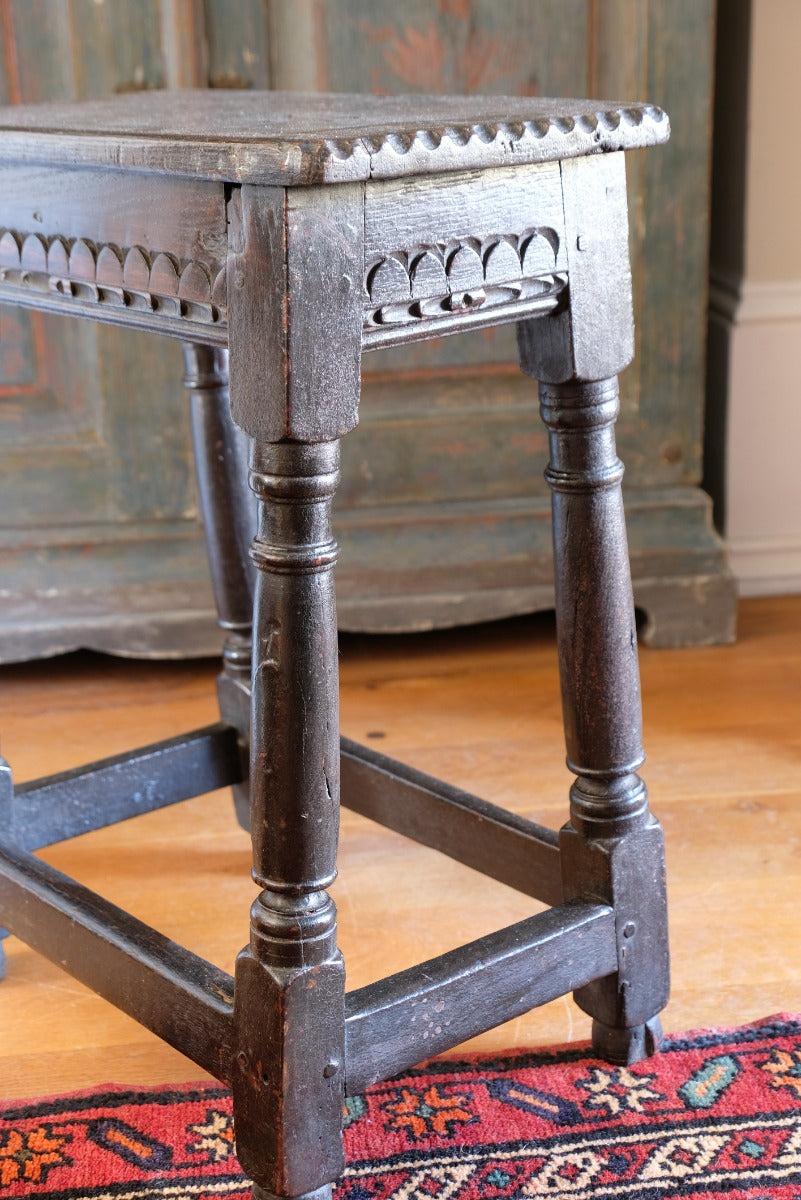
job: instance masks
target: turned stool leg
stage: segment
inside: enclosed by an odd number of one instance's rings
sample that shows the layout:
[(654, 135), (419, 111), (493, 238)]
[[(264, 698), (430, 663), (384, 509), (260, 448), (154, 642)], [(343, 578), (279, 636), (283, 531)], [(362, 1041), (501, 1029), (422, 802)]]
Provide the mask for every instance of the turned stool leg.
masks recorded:
[(653, 1051), (660, 1037), (658, 1016), (669, 994), (664, 858), (661, 830), (649, 812), (645, 785), (636, 772), (642, 762), (640, 695), (635, 623), (621, 490), (623, 468), (615, 451), (614, 424), (619, 405), (617, 382), (614, 378), (595, 382), (540, 385), (541, 412), (549, 433), (550, 460), (546, 475), (553, 497), (553, 526), (558, 647), (568, 761), (577, 778), (571, 790), (570, 822), (561, 835), (565, 899), (596, 897), (615, 906), (618, 947), (618, 973), (589, 985), (576, 994), (577, 1003), (594, 1018), (593, 1039), (597, 1051), (613, 1061), (632, 1062)]
[[(223, 671), (217, 683), (222, 718), (238, 728), (245, 758), (249, 739), (249, 697), (251, 666), (251, 631), (254, 579), (254, 570), (248, 553), (256, 528), (256, 501), (247, 483), (249, 439), (231, 420), (228, 381), (228, 350), (185, 342), (185, 386), (190, 394), (191, 425), (198, 493), (218, 621), (225, 634), (223, 649)], [(233, 788), (236, 809), (241, 825), (249, 827), (249, 789), (247, 780)]]
[(251, 943), (237, 961), (234, 1011), (235, 1053), (233, 1088), (238, 1157), (257, 1187), (254, 1195), (324, 1196), (343, 1168), (341, 1117), (344, 1092), (344, 965), (336, 944), (336, 909), (326, 890), (335, 877), (339, 810), (338, 652), (333, 573), (337, 550), (330, 528), (331, 502), (338, 477), (339, 443), (335, 441), (314, 445), (292, 443), (256, 445), (251, 482), (261, 502), (260, 525), (251, 553), (258, 569), (254, 615), (252, 742), (251, 746), (253, 877), (262, 890), (251, 911)]

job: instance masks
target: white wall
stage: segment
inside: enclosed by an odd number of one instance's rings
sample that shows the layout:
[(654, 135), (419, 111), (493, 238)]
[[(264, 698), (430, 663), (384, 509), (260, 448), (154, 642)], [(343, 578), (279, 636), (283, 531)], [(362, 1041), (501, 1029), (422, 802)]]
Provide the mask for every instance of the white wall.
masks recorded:
[(798, 81), (801, 74), (801, 0), (719, 0), (718, 87), (715, 116), (715, 158), (713, 178), (711, 323), (709, 356), (711, 436), (719, 435), (716, 420), (725, 424), (718, 496), (733, 570), (743, 595), (801, 591), (801, 378), (797, 372), (801, 342), (801, 153), (797, 112)]

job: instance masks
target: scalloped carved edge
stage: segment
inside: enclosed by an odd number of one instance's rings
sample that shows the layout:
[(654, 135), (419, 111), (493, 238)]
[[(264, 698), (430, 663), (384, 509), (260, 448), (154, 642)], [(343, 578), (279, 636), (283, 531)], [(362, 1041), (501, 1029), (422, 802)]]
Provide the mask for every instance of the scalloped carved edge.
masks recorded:
[(550, 227), (531, 227), (517, 235), (494, 235), (485, 239), (468, 238), (441, 243), (424, 244), (379, 256), (368, 264), (365, 274), (365, 329), (391, 325), (411, 325), (423, 320), (450, 317), (557, 294), (565, 285), (566, 277), (556, 271), (560, 241), (558, 233)]
[(25, 289), (44, 292), (68, 302), (73, 299), (112, 307), (143, 310), (169, 317), (215, 325), (225, 322), (226, 282), (225, 268), (215, 270), (209, 265), (196, 260), (180, 261), (167, 252), (151, 252), (140, 246), (122, 248), (112, 243), (98, 244), (86, 239), (28, 233), (0, 227), (0, 282)]
[(553, 115), (517, 120), (483, 121), (472, 123), (446, 123), (432, 128), (402, 131), (395, 130), (372, 136), (328, 139), (322, 144), (331, 158), (343, 162), (365, 151), (373, 159), (388, 150), (403, 156), (416, 152), (433, 153), (446, 150), (448, 141), (455, 149), (463, 149), (475, 140), (488, 147), (493, 145), (514, 152), (524, 149), (527, 144), (538, 144), (548, 140), (569, 140), (575, 144), (572, 153), (583, 146), (586, 150), (605, 148), (604, 140), (619, 133), (638, 132), (642, 135), (635, 144), (665, 141), (669, 135), (669, 118), (657, 105), (646, 104), (615, 107), (577, 113), (573, 115)]

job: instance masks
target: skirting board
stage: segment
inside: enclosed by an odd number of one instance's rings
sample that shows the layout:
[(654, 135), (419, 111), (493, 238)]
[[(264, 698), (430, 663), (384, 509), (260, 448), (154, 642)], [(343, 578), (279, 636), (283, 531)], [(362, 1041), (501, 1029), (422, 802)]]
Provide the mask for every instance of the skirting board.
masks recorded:
[(766, 534), (758, 539), (734, 539), (729, 541), (729, 563), (736, 580), (739, 596), (752, 597), (766, 595), (801, 594), (801, 537), (795, 540), (773, 537)]
[(801, 439), (801, 406), (798, 402), (797, 369), (798, 347), (801, 342), (801, 280), (757, 282), (739, 281), (713, 271), (710, 293), (710, 400), (708, 420), (725, 412), (720, 437), (725, 439), (724, 475), (718, 486), (725, 492), (723, 511), (730, 566), (742, 597), (801, 592), (801, 480), (799, 476), (797, 447)]
[(714, 269), (711, 272), (709, 306), (714, 314), (734, 325), (739, 325), (763, 322), (801, 321), (801, 280), (780, 280), (764, 282), (752, 282), (741, 280), (729, 273)]

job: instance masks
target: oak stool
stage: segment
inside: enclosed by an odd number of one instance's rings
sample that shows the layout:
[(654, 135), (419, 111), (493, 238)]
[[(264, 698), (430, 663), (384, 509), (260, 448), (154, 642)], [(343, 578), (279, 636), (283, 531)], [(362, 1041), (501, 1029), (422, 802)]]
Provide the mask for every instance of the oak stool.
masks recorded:
[[(667, 140), (668, 120), (655, 106), (542, 99), (347, 96), (202, 91), (129, 95), (101, 101), (0, 109), (0, 301), (168, 335), (184, 342), (201, 499), (216, 599), (225, 636), (217, 725), (15, 788), (7, 765), (0, 772), (0, 920), (12, 931), (233, 1088), (238, 1157), (260, 1196), (326, 1196), (342, 1169), (342, 1098), (571, 990), (592, 1019), (595, 1048), (613, 1062), (632, 1062), (654, 1049), (669, 985), (662, 835), (637, 772), (642, 760), (636, 636), (614, 429), (618, 373), (631, 360), (633, 333), (623, 152)], [(516, 321), (522, 370), (537, 380), (549, 439), (558, 645), (568, 762), (573, 774), (568, 825), (555, 833), (339, 737), (332, 503), (338, 477), (339, 439), (356, 425), (363, 351)], [(230, 784), (251, 830), (257, 898), (234, 979), (39, 860), (32, 851), (55, 841)], [(340, 779), (344, 804), (551, 905), (546, 911), (347, 995), (329, 886), (335, 877)], [(417, 1017), (434, 1008), (448, 1016), (435, 1026)]]

